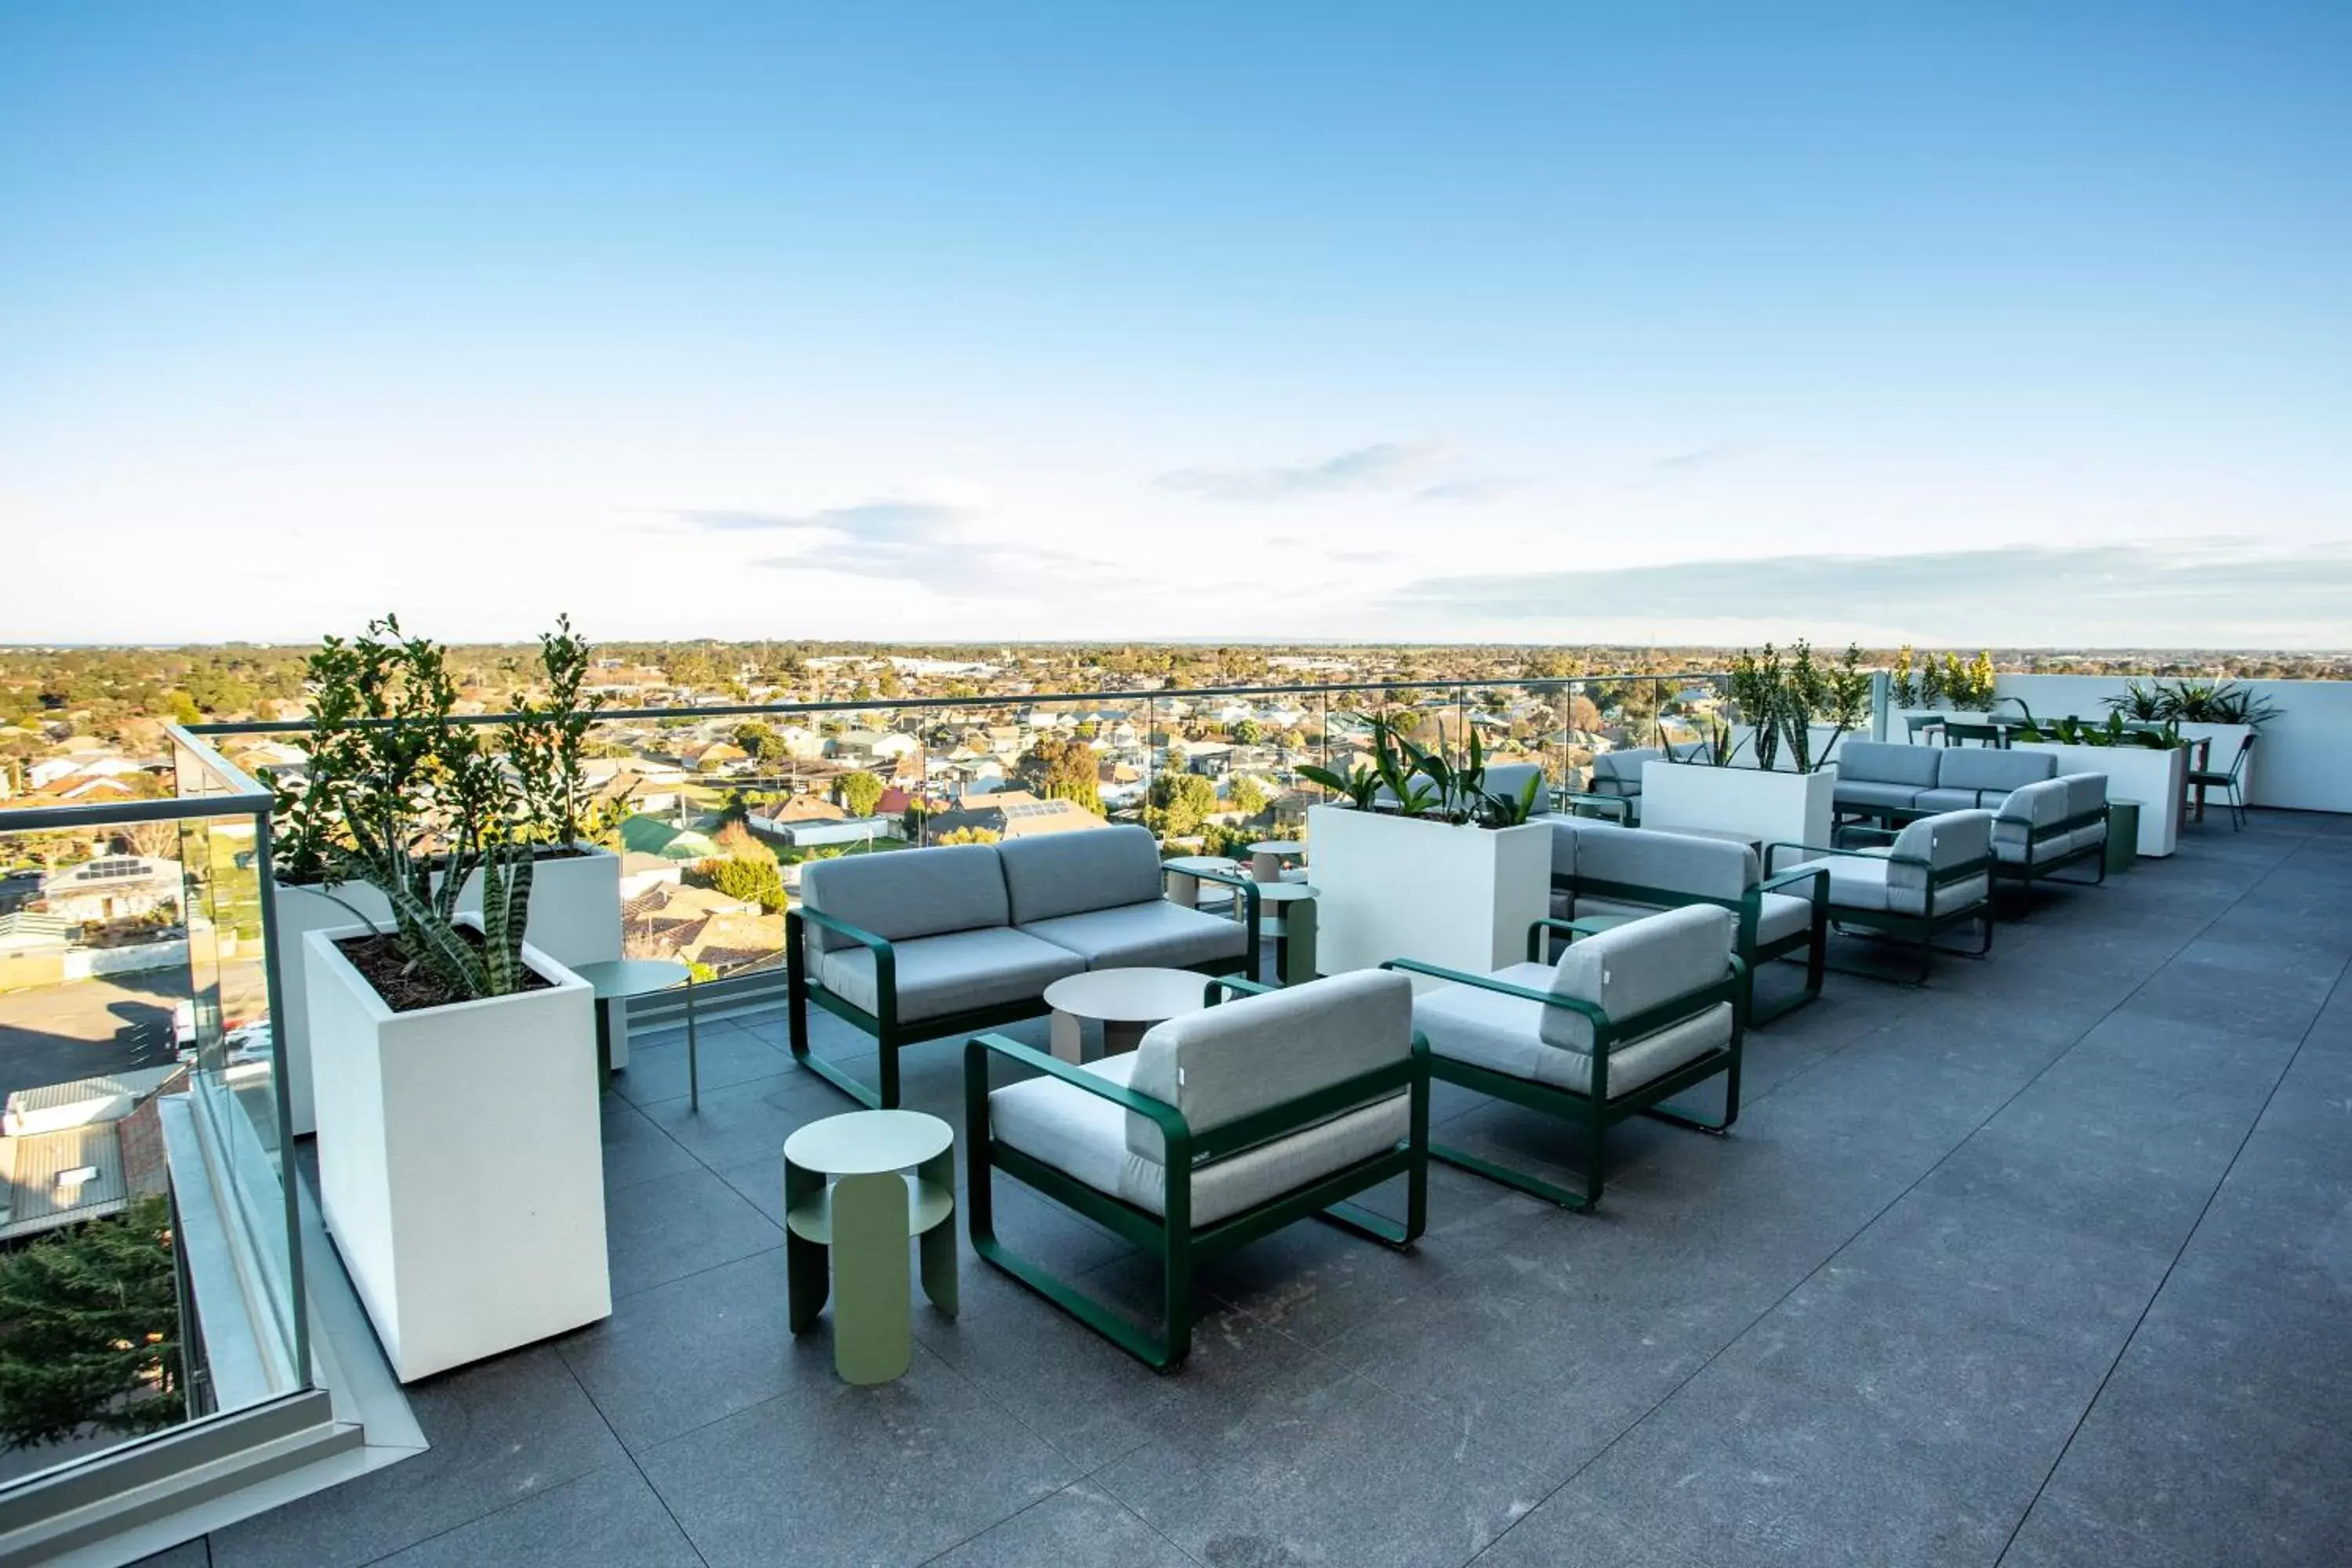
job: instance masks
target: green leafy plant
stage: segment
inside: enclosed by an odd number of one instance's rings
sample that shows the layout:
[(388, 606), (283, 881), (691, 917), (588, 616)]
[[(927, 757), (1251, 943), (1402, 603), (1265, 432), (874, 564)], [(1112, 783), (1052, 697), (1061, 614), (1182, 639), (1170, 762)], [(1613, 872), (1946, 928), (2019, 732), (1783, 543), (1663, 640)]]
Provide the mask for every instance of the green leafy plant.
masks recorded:
[[(394, 939), (410, 969), (430, 973), (456, 1001), (509, 994), (530, 984), (520, 953), (531, 881), (532, 847), (525, 830), (529, 812), (515, 781), (478, 727), (457, 722), (457, 684), (440, 644), (404, 633), (389, 615), (349, 642), (329, 637), (307, 666), (314, 716), (310, 773), (295, 804), (305, 845), (328, 886), (355, 880), (377, 889), (391, 908)], [(466, 884), (478, 871), (483, 893), (478, 942), (460, 930), (456, 910)]]
[(1732, 698), (1741, 717), (1751, 728), (1758, 768), (1768, 771), (1775, 766), (1779, 752), (1784, 675), (1780, 656), (1773, 645), (1767, 642), (1759, 657), (1743, 649), (1733, 661), (1729, 682)]
[(1382, 785), (1380, 774), (1372, 767), (1358, 766), (1344, 773), (1317, 765), (1306, 764), (1298, 767), (1297, 772), (1302, 778), (1345, 798), (1353, 808), (1360, 810), (1371, 810)]
[(2159, 721), (2173, 715), (2171, 700), (2160, 683), (2144, 684), (2137, 679), (2127, 680), (2123, 695), (2103, 699), (2105, 707), (2128, 720), (2145, 721)]
[(536, 844), (572, 847), (607, 839), (629, 812), (625, 800), (597, 801), (587, 785), (583, 767), (594, 717), (604, 705), (603, 695), (586, 691), (586, 681), (593, 663), (592, 644), (572, 631), (568, 616), (559, 616), (555, 631), (541, 635), (541, 670), (549, 692), (546, 701), (519, 703), (519, 717), (505, 729), (502, 740), (520, 793), (521, 807), (514, 836)]
[(2275, 702), (2254, 694), (2250, 689), (2236, 681), (2207, 682), (2180, 679), (2164, 695), (2162, 717), (2181, 722), (2248, 726), (2259, 730), (2283, 711)]
[(71, 1226), (0, 1256), (0, 1448), (12, 1450), (66, 1441), (94, 1433), (136, 1435), (174, 1426), (187, 1417), (179, 1382), (181, 1331), (170, 1208), (162, 1194), (137, 1195), (117, 1216)]

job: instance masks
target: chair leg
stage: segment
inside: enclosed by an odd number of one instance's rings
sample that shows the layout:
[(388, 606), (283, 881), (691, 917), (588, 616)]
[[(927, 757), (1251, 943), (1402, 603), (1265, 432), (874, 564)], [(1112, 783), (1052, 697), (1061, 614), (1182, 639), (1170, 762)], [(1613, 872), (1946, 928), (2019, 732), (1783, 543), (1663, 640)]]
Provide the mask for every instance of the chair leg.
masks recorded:
[(1589, 1212), (1599, 1199), (1597, 1190), (1580, 1193), (1551, 1184), (1533, 1175), (1484, 1159), (1462, 1150), (1432, 1142), (1428, 1152), (1433, 1159), (1508, 1186), (1574, 1213)]

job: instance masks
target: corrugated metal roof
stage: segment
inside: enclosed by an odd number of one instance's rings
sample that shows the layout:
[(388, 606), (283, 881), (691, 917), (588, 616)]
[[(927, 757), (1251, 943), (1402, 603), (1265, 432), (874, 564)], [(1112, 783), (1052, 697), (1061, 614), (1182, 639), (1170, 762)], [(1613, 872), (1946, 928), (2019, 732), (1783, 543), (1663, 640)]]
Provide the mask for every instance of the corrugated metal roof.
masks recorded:
[[(0, 1137), (0, 1240), (9, 1240), (120, 1211), (128, 1202), (120, 1147), (114, 1123), (102, 1122), (55, 1131), (17, 1137)], [(60, 1184), (59, 1175), (86, 1169), (91, 1173), (80, 1182)]]
[(163, 1066), (97, 1076), (13, 1091), (6, 1098), (4, 1112), (0, 1112), (0, 1133), (15, 1137), (53, 1131), (68, 1126), (112, 1121), (129, 1114), (138, 1102), (154, 1092), (181, 1069), (176, 1063)]

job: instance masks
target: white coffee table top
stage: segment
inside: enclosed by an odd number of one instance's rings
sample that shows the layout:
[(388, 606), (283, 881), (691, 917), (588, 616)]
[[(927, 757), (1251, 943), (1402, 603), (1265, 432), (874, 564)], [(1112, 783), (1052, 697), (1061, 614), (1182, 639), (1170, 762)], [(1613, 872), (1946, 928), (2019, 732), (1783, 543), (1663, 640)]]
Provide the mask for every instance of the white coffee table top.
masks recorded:
[(1139, 967), (1094, 971), (1055, 981), (1045, 989), (1043, 998), (1050, 1008), (1076, 1016), (1117, 1023), (1154, 1023), (1202, 1009), (1209, 976), (1194, 971), (1166, 968)]
[(1228, 858), (1206, 856), (1181, 856), (1164, 860), (1163, 869), (1184, 873), (1210, 871), (1230, 874), (1238, 873), (1239, 863)]
[(1284, 856), (1304, 854), (1307, 847), (1303, 842), (1286, 840), (1271, 839), (1255, 842), (1249, 847), (1253, 854)]

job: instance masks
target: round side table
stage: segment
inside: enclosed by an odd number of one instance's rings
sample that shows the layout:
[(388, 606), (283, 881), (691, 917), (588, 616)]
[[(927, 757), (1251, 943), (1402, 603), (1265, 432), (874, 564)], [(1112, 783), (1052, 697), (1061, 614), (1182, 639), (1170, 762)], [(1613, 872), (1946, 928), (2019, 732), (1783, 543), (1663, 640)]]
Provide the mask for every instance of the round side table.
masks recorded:
[(1303, 860), (1307, 847), (1303, 842), (1285, 840), (1265, 840), (1250, 844), (1252, 879), (1262, 884), (1274, 884), (1280, 880), (1288, 862)]
[(1083, 1022), (1091, 1018), (1103, 1024), (1105, 1055), (1134, 1049), (1150, 1027), (1169, 1018), (1202, 1009), (1209, 976), (1192, 970), (1139, 967), (1097, 970), (1055, 981), (1042, 995), (1052, 1010), (1051, 1047), (1055, 1057), (1073, 1064), (1081, 1060)]
[(1317, 979), (1317, 887), (1304, 882), (1264, 882), (1259, 889), (1260, 899), (1273, 915), (1273, 933), (1276, 942), (1276, 973), (1279, 984), (1286, 986), (1303, 984)]
[(575, 973), (591, 986), (596, 1029), (599, 1089), (609, 1088), (612, 1075), (611, 1006), (634, 997), (656, 994), (683, 984), (686, 989), (690, 1110), (698, 1112), (698, 1059), (692, 971), (686, 963), (668, 960), (626, 959), (590, 963), (570, 966)]
[(866, 1110), (823, 1119), (795, 1131), (783, 1144), (790, 1327), (795, 1336), (815, 1326), (830, 1292), (834, 1301), (835, 1359), (837, 1374), (855, 1385), (883, 1383), (905, 1374), (911, 1360), (909, 1237), (919, 1238), (924, 1294), (950, 1318), (958, 1310), (953, 1130), (938, 1117), (905, 1110)]
[(1229, 884), (1203, 882), (1198, 873), (1212, 872), (1227, 876), (1237, 875), (1241, 868), (1238, 862), (1227, 858), (1209, 856), (1179, 856), (1162, 862), (1164, 886), (1167, 898), (1183, 908), (1197, 909), (1205, 901), (1221, 907), (1233, 901), (1239, 895)]

